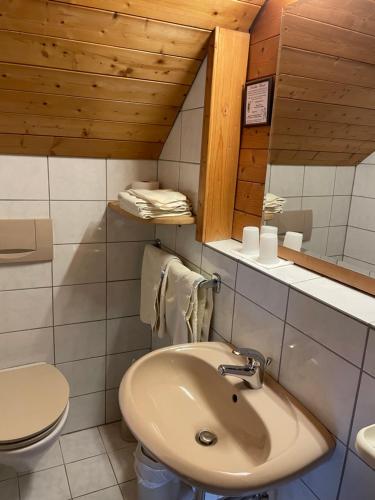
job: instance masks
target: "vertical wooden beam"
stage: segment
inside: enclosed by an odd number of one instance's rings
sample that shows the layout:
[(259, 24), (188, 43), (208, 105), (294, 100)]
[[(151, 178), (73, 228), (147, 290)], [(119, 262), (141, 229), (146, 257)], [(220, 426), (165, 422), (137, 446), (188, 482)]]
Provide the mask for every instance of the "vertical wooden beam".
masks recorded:
[(199, 204), (197, 226), (197, 240), (205, 242), (230, 238), (232, 233), (233, 215), (240, 144), (243, 87), (246, 80), (247, 64), (250, 38), (249, 34), (217, 27), (211, 37), (209, 45), (202, 148), (200, 178)]

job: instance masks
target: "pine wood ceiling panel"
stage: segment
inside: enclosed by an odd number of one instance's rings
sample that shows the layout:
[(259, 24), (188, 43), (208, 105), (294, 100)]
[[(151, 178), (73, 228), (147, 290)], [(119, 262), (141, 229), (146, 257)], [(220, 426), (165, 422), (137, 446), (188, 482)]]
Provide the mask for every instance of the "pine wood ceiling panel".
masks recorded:
[(0, 63), (0, 85), (2, 89), (38, 92), (42, 94), (47, 93), (69, 96), (121, 100), (128, 102), (135, 102), (175, 106), (180, 107), (185, 99), (190, 87), (184, 85), (161, 82), (150, 82), (145, 80), (99, 75), (73, 71), (66, 71), (22, 65)]
[(162, 144), (158, 143), (116, 141), (106, 140), (44, 136), (25, 135), (15, 134), (0, 134), (0, 154), (9, 154), (10, 150), (13, 154), (61, 156), (111, 158), (144, 159), (158, 159), (162, 149)]
[(52, 117), (57, 117), (78, 118), (92, 120), (101, 120), (121, 122), (140, 123), (159, 125), (172, 125), (178, 113), (179, 108), (170, 106), (154, 105), (131, 102), (89, 98), (27, 92), (7, 90), (0, 90), (0, 112), (11, 113), (28, 113), (36, 115), (44, 115)]
[(197, 73), (200, 64), (198, 60), (157, 54), (129, 49), (119, 48), (83, 42), (78, 42), (55, 37), (51, 37), (7, 31), (0, 31), (1, 61), (5, 62), (23, 64), (33, 63), (33, 65), (51, 68), (125, 77), (191, 85)]
[(204, 29), (212, 30), (217, 26), (235, 30), (246, 31), (247, 32), (265, 0), (242, 1), (234, 0), (130, 0), (126, 1), (120, 0), (62, 0), (63, 3), (78, 5), (109, 10), (115, 12), (128, 14), (179, 24), (184, 24)]
[(72, 40), (96, 43), (118, 47), (141, 50), (156, 53), (200, 59), (204, 57), (207, 42), (210, 35), (210, 30), (203, 30), (188, 26), (179, 25), (111, 12), (104, 10), (93, 9), (71, 5), (65, 5), (58, 2), (42, 0), (4, 0), (1, 8), (0, 29), (65, 38)]

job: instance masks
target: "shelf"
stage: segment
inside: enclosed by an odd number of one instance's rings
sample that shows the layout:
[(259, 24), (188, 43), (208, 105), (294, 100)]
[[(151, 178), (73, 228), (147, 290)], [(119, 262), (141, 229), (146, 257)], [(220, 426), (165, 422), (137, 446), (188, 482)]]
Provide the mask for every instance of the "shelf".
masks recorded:
[(108, 207), (115, 212), (125, 218), (136, 220), (139, 222), (148, 224), (171, 225), (188, 225), (195, 224), (195, 216), (180, 216), (160, 217), (149, 219), (143, 219), (132, 214), (121, 208), (118, 201), (108, 202)]

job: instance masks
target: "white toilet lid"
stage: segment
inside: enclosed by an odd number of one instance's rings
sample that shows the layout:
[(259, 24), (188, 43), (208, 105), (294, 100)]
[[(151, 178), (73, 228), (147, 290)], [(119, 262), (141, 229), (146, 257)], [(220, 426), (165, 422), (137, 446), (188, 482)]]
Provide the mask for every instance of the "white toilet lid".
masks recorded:
[(39, 363), (0, 371), (0, 400), (1, 404), (0, 419), (0, 444), (25, 440), (44, 431), (53, 425), (62, 415), (67, 405), (69, 397), (69, 384), (60, 371), (53, 366), (45, 363)]

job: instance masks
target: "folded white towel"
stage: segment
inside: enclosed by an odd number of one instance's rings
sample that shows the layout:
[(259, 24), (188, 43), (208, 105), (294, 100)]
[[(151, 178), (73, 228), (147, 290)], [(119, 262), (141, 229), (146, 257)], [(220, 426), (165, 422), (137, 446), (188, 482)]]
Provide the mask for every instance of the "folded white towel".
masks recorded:
[(168, 276), (161, 290), (160, 297), (160, 321), (158, 333), (160, 338), (168, 335), (172, 344), (178, 344), (192, 342), (197, 342), (208, 339), (209, 329), (212, 313), (212, 290), (199, 288), (199, 283), (205, 279), (201, 275), (190, 270), (179, 261), (171, 261), (169, 267)]
[(143, 257), (141, 277), (141, 291), (140, 318), (142, 322), (150, 325), (153, 332), (158, 327), (159, 321), (159, 297), (160, 291), (163, 281), (167, 279), (168, 273), (168, 266), (173, 260), (180, 261), (177, 257), (166, 252), (150, 244), (145, 246)]
[(283, 211), (283, 207), (287, 200), (283, 198), (278, 196), (271, 193), (267, 193), (264, 198), (264, 202), (263, 207), (264, 211), (268, 212), (269, 213), (282, 213)]
[(171, 202), (167, 205), (162, 205), (156, 206), (138, 197), (131, 193), (131, 189), (127, 191), (120, 192), (118, 196), (121, 208), (138, 217), (148, 219), (158, 217), (166, 217), (180, 215), (191, 215), (191, 206), (188, 200)]
[(133, 189), (129, 189), (128, 192), (132, 194), (138, 198), (147, 202), (159, 208), (164, 206), (181, 202), (187, 203), (187, 198), (184, 194), (168, 189), (155, 190)]

